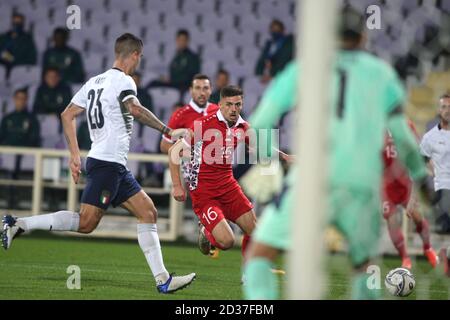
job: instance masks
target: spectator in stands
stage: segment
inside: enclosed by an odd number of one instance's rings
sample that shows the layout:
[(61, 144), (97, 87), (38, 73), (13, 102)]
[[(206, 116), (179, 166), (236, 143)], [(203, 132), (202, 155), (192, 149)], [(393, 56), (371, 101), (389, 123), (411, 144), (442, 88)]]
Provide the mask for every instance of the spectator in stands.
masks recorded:
[(90, 136), (87, 119), (86, 121), (85, 119), (80, 125), (77, 130), (77, 139), (80, 150), (90, 150), (92, 141), (91, 142)]
[(70, 101), (72, 97), (71, 88), (61, 81), (60, 75), (58, 69), (49, 66), (44, 73), (43, 82), (39, 87), (36, 93), (33, 109), (33, 112), (39, 114), (51, 114), (53, 113), (58, 115), (63, 111)]
[(177, 31), (176, 38), (176, 52), (169, 66), (169, 77), (163, 77), (159, 80), (155, 80), (150, 83), (148, 87), (173, 87), (180, 90), (180, 100), (182, 100), (184, 93), (188, 90), (193, 77), (200, 72), (200, 57), (189, 48), (189, 42), (190, 38), (188, 30), (181, 29)]
[(2, 119), (0, 126), (0, 145), (16, 146), (39, 147), (41, 142), (40, 133), (40, 126), (34, 114), (30, 113), (27, 109), (28, 99), (28, 94), (26, 89), (19, 89), (14, 92), (14, 99), (15, 111), (8, 114)]
[(85, 74), (82, 59), (80, 53), (75, 49), (68, 46), (67, 44), (69, 37), (69, 31), (66, 29), (61, 27), (55, 29), (53, 33), (53, 47), (47, 49), (43, 56), (43, 71), (51, 67), (57, 68), (60, 72), (62, 80), (67, 83), (82, 83), (85, 78)]
[(284, 67), (289, 61), (293, 59), (294, 51), (293, 52), (294, 44), (294, 40), (292, 34), (285, 34), (285, 26), (281, 21), (274, 19), (270, 25), (270, 32), (271, 38), (266, 43), (257, 62), (255, 70), (255, 74), (261, 77), (262, 83), (267, 83), (275, 75), (284, 68)]
[(229, 72), (223, 69), (221, 69), (217, 72), (216, 76), (214, 89), (215, 89), (211, 95), (209, 101), (213, 103), (218, 104), (220, 99), (220, 92), (222, 88), (228, 85), (229, 85)]
[(17, 13), (13, 13), (12, 18), (12, 30), (0, 35), (0, 63), (6, 66), (8, 76), (12, 67), (19, 65), (36, 65), (37, 55), (36, 49), (32, 35), (25, 31), (25, 17), (21, 14)]

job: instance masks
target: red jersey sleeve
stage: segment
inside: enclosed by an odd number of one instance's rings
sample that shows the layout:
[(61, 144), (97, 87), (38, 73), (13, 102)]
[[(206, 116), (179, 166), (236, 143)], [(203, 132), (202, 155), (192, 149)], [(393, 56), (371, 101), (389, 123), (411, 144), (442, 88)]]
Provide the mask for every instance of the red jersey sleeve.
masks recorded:
[[(178, 116), (179, 110), (177, 110), (172, 113), (172, 114), (167, 125), (169, 128), (174, 129), (182, 128), (183, 127), (180, 122), (180, 117)], [(165, 134), (163, 134), (163, 139), (168, 142), (170, 143), (174, 143), (169, 135)]]

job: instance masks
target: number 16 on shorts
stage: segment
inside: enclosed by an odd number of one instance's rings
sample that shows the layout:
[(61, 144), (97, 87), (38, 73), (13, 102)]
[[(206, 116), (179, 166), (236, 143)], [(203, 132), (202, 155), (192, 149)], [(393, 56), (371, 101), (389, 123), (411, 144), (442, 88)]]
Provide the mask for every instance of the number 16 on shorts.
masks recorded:
[(215, 221), (218, 217), (217, 208), (215, 207), (209, 207), (206, 212), (207, 213), (203, 212), (202, 216), (203, 218), (207, 223), (209, 225)]

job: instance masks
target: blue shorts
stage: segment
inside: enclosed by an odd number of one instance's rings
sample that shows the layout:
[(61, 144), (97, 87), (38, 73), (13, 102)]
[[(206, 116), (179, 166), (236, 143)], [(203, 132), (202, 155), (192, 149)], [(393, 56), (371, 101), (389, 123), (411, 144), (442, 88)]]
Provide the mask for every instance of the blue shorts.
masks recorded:
[(118, 206), (140, 191), (141, 187), (136, 180), (130, 171), (129, 171), (122, 165), (118, 163), (99, 160), (88, 157), (86, 163), (87, 183), (81, 198), (81, 203), (89, 204), (106, 210), (111, 203), (114, 207)]

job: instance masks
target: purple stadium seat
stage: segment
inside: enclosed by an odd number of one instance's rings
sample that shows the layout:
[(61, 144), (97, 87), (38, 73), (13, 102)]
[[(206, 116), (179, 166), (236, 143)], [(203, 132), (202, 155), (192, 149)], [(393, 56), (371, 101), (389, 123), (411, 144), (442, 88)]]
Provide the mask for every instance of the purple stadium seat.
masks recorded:
[(62, 136), (59, 131), (60, 127), (60, 121), (57, 115), (38, 115), (38, 119), (40, 123), (41, 130), (42, 146), (46, 148), (56, 148), (60, 143), (62, 139)]
[(156, 130), (149, 127), (144, 127), (143, 135), (142, 140), (145, 151), (145, 152), (158, 153), (159, 153), (159, 145), (161, 138), (161, 134), (157, 131)]

